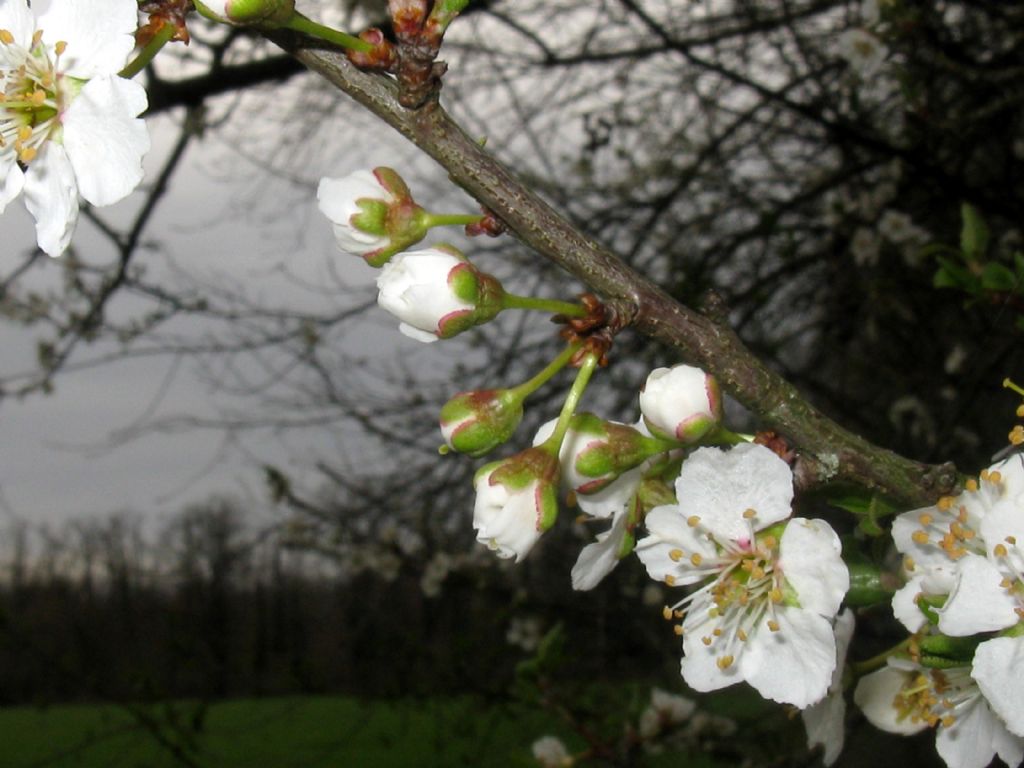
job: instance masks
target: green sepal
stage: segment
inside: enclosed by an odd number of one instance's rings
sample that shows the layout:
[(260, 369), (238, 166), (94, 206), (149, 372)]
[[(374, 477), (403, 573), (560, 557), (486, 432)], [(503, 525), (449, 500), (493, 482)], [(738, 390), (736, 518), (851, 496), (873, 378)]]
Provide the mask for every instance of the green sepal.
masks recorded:
[(922, 636), (918, 642), (922, 654), (956, 661), (961, 665), (968, 664), (973, 658), (976, 649), (983, 638), (977, 637), (951, 637), (940, 634)]
[(389, 234), (386, 225), (390, 207), (388, 203), (382, 200), (373, 198), (361, 198), (355, 202), (361, 212), (352, 216), (349, 221), (353, 226), (361, 231), (377, 236), (383, 236)]

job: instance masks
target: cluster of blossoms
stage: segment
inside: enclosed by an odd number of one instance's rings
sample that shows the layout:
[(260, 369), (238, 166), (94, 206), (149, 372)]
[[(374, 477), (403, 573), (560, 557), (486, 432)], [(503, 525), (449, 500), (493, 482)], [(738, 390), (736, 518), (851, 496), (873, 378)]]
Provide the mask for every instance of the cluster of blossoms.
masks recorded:
[[(600, 354), (581, 332), (547, 368), (519, 386), (457, 393), (441, 410), (440, 431), (448, 448), (476, 458), (485, 456), (512, 438), (523, 418), (525, 400), (570, 362), (580, 369), (559, 416), (539, 428), (530, 447), (482, 466), (476, 473), (473, 523), (478, 541), (503, 558), (523, 560), (556, 521), (563, 500), (578, 507), (589, 518), (608, 521), (606, 529), (582, 549), (570, 574), (575, 589), (594, 589), (624, 558), (635, 552), (651, 577), (669, 588), (688, 588), (685, 596), (662, 610), (682, 638), (681, 676), (693, 690), (712, 691), (744, 681), (766, 698), (802, 709), (810, 743), (823, 745), (826, 764), (836, 759), (842, 746), (848, 647), (855, 627), (852, 611), (839, 612), (851, 583), (838, 535), (826, 521), (793, 516), (793, 475), (788, 461), (768, 447), (735, 435), (722, 425), (722, 398), (714, 378), (686, 364), (651, 372), (639, 397), (639, 417), (633, 424), (609, 421), (576, 408)], [(897, 545), (907, 556), (908, 583), (895, 595), (894, 610), (915, 635), (912, 654), (892, 654), (887, 665), (860, 678), (855, 698), (870, 719), (883, 729), (904, 733), (937, 725), (940, 752), (953, 768), (979, 768), (997, 753), (1014, 766), (1019, 761), (1020, 695), (1012, 681), (1023, 653), (1014, 632), (1024, 606), (1017, 604), (1022, 562), (1015, 545), (1024, 481), (1012, 464), (990, 470), (963, 500), (942, 499), (935, 508), (899, 516), (892, 530)], [(588, 308), (516, 297), (448, 245), (408, 252), (435, 225), (472, 222), (471, 217), (434, 216), (417, 205), (397, 173), (381, 168), (320, 183), (319, 205), (333, 223), (339, 245), (380, 268), (379, 304), (400, 319), (403, 334), (430, 343), (486, 322), (506, 308), (545, 308), (569, 318), (589, 318)], [(928, 666), (937, 640), (996, 631), (1004, 635), (981, 642), (966, 665)], [(541, 742), (534, 753), (542, 764), (566, 764), (573, 759), (553, 742)], [(975, 739), (978, 727), (992, 738)]]
[(943, 497), (935, 505), (899, 515), (893, 523), (892, 536), (901, 554), (908, 582), (893, 597), (893, 610), (897, 618), (913, 635), (906, 654), (892, 655), (887, 666), (862, 678), (855, 694), (858, 703), (875, 726), (897, 733), (912, 733), (935, 726), (937, 750), (951, 768), (983, 768), (998, 754), (1011, 767), (1024, 760), (1024, 692), (1019, 683), (1024, 673), (1024, 553), (1017, 541), (1024, 543), (1024, 456), (1018, 453), (988, 468), (959, 495)]

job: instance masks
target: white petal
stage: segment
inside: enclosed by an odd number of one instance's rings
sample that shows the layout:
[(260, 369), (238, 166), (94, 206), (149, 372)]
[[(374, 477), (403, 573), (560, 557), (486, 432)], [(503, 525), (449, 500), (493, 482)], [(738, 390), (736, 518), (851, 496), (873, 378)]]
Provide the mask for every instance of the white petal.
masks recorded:
[(571, 574), (573, 589), (581, 591), (591, 590), (609, 573), (616, 567), (619, 561), (618, 555), (627, 532), (628, 516), (624, 513), (616, 516), (611, 528), (597, 536), (597, 541), (584, 547), (573, 567)]
[(821, 700), (826, 694), (837, 662), (835, 638), (831, 622), (814, 612), (798, 608), (782, 607), (774, 612), (780, 629), (772, 633), (767, 626), (767, 618), (747, 642), (747, 647), (740, 657), (739, 662), (744, 678), (763, 696), (778, 702), (791, 704), (802, 709)]
[(841, 693), (834, 695), (828, 695), (820, 702), (804, 709), (801, 713), (806, 730), (809, 749), (818, 744), (824, 746), (823, 763), (828, 766), (835, 762), (843, 748), (845, 733), (845, 717), (846, 707), (845, 700)]
[(0, 214), (4, 211), (7, 205), (21, 193), (24, 186), (24, 174), (16, 161), (16, 154), (12, 151), (6, 151), (0, 150)]
[(1016, 624), (1019, 618), (1016, 613), (1016, 601), (1000, 584), (1003, 577), (998, 568), (986, 559), (975, 555), (967, 555), (959, 561), (956, 573), (957, 581), (944, 606), (939, 612), (939, 630), (950, 636), (967, 636), (982, 632), (999, 630)]
[(937, 752), (951, 768), (986, 768), (995, 756), (994, 741), (996, 728), (1006, 731), (979, 694), (968, 706), (958, 709), (955, 721), (951, 727), (939, 727), (936, 737)]
[[(717, 556), (714, 545), (706, 539), (697, 537), (696, 530), (689, 526), (676, 505), (665, 505), (651, 510), (645, 519), (644, 524), (650, 534), (637, 542), (635, 551), (645, 566), (650, 577), (658, 581), (664, 581), (669, 577), (679, 586), (700, 582), (708, 576), (707, 570), (693, 568), (689, 559), (694, 553), (700, 554), (702, 559), (710, 559)], [(684, 555), (680, 558), (674, 551), (680, 549)]]
[(608, 485), (597, 492), (577, 495), (577, 503), (582, 511), (593, 517), (604, 518), (625, 510), (639, 486), (646, 467), (642, 465), (625, 472)]
[(79, 206), (74, 172), (62, 146), (48, 140), (43, 146), (38, 156), (34, 159), (25, 175), (24, 190), (26, 206), (36, 222), (37, 243), (44, 252), (53, 257), (61, 255), (69, 244), (78, 218)]
[(873, 725), (883, 731), (903, 735), (910, 735), (926, 729), (929, 725), (923, 720), (912, 721), (909, 717), (901, 717), (894, 704), (894, 700), (914, 673), (888, 667), (884, 667), (861, 678), (854, 692), (854, 701)]
[(928, 507), (900, 514), (893, 521), (891, 532), (897, 550), (905, 555), (909, 555), (918, 567), (926, 568), (934, 566), (950, 566), (952, 562), (947, 553), (934, 543), (920, 544), (913, 539), (915, 532), (922, 530), (920, 519), (921, 514), (929, 514), (936, 518), (945, 514), (937, 511), (934, 507)]
[[(684, 655), (681, 661), (681, 672), (685, 681), (692, 689), (702, 692), (714, 691), (740, 682), (743, 678), (738, 664), (734, 663), (723, 670), (718, 665), (718, 659), (722, 652), (713, 644), (707, 647), (701, 640), (702, 633), (699, 626), (688, 626), (684, 619), (684, 628), (683, 643)], [(709, 605), (706, 599), (695, 602), (687, 616), (687, 620), (692, 616), (706, 615)]]
[[(30, 44), (36, 26), (35, 17), (24, 0), (5, 0), (0, 3), (0, 29), (5, 29), (11, 33), (16, 45), (21, 48), (27, 48)], [(0, 62), (8, 62), (17, 66), (21, 61), (11, 61), (5, 53), (7, 46), (0, 46)]]
[(439, 337), (435, 334), (427, 332), (403, 322), (399, 324), (399, 331), (404, 335), (417, 341), (424, 343), (432, 343), (438, 341)]
[(124, 66), (135, 45), (134, 34), (138, 26), (138, 10), (136, 0), (91, 0), (87, 2), (73, 2), (66, 0), (34, 0), (33, 9), (37, 19), (36, 27), (44, 32), (44, 42), (51, 46), (60, 41), (67, 42), (67, 49), (61, 57), (61, 70), (76, 78), (85, 79), (117, 72)]
[(925, 624), (927, 620), (917, 604), (917, 596), (922, 593), (921, 583), (924, 576), (917, 576), (909, 581), (895, 593), (892, 599), (892, 609), (897, 620), (901, 622), (908, 631), (912, 633), (919, 631)]
[(841, 557), (841, 545), (839, 537), (825, 521), (794, 518), (787, 525), (781, 538), (779, 563), (786, 581), (795, 589), (800, 606), (829, 618), (835, 615), (849, 587), (849, 572)]
[(1024, 678), (1024, 637), (1000, 637), (982, 643), (976, 650), (972, 666), (972, 675), (991, 706), (1004, 721), (1011, 733), (1024, 738), (1024, 687), (1021, 683)]
[(145, 121), (136, 117), (148, 106), (145, 91), (138, 83), (114, 76), (96, 78), (86, 84), (63, 116), (64, 144), (75, 172), (82, 198), (97, 206), (109, 205), (126, 197), (143, 179), (142, 157), (151, 148)]
[[(742, 541), (748, 539), (751, 526), (757, 531), (790, 516), (793, 493), (791, 470), (785, 462), (766, 447), (746, 442), (725, 452), (716, 448), (700, 448), (685, 460), (675, 484), (678, 500), (685, 516), (698, 515), (702, 525), (711, 531), (719, 541)], [(756, 514), (752, 520), (745, 519), (742, 514), (748, 509), (754, 509)]]

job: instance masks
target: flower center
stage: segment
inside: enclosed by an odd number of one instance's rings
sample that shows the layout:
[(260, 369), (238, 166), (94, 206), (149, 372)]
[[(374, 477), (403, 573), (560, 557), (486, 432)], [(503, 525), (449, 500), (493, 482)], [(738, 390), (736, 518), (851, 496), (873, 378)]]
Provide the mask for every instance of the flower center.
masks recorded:
[(955, 668), (947, 670), (928, 670), (911, 676), (894, 698), (893, 705), (897, 711), (899, 720), (909, 719), (911, 723), (923, 722), (933, 728), (939, 725), (945, 728), (951, 727), (957, 720), (958, 710), (962, 711), (974, 701), (980, 693), (966, 668)]
[[(776, 606), (783, 601), (784, 578), (777, 564), (779, 542), (773, 528), (758, 534), (751, 529), (748, 537), (723, 543), (712, 538), (718, 551), (714, 558), (706, 558), (696, 552), (687, 558), (693, 567), (707, 572), (711, 577), (703, 586), (663, 612), (667, 619), (684, 619), (684, 624), (676, 629), (678, 634), (700, 632), (703, 645), (715, 648), (719, 668), (726, 669), (735, 662), (746, 642), (767, 615), (768, 631), (777, 632), (781, 628), (775, 616)], [(680, 560), (687, 556), (682, 550), (673, 550), (669, 556), (674, 560)], [(700, 527), (700, 519), (694, 516), (687, 521), (691, 527)], [(751, 521), (756, 516), (755, 510), (746, 510), (744, 520)]]
[(16, 153), (18, 161), (24, 166), (28, 165), (37, 155), (45, 141), (52, 137), (60, 125), (60, 117), (64, 104), (64, 97), (60, 87), (59, 60), (67, 45), (62, 41), (53, 46), (53, 57), (42, 41), (42, 30), (35, 31), (29, 49), (18, 44), (9, 30), (0, 29), (0, 45), (4, 46), (7, 66), (0, 69), (0, 150), (11, 146)]

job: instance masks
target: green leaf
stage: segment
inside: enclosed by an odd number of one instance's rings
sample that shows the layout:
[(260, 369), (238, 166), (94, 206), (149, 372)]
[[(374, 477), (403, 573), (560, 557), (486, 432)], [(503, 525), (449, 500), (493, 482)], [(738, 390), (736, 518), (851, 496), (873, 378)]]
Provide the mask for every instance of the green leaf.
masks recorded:
[(983, 267), (981, 278), (981, 283), (983, 288), (988, 291), (1011, 292), (1017, 287), (1017, 277), (1010, 269), (1000, 263), (990, 262)]
[(981, 258), (987, 249), (989, 238), (989, 232), (987, 227), (977, 210), (967, 202), (961, 205), (962, 225), (960, 240), (961, 249), (968, 260), (976, 260)]

